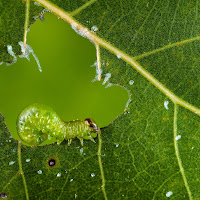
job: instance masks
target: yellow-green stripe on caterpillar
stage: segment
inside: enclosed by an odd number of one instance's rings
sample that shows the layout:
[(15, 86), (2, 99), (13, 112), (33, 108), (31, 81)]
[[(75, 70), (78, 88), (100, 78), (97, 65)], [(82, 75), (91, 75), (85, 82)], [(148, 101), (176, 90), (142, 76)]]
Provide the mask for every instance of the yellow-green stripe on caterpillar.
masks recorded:
[(64, 139), (68, 140), (69, 145), (71, 143), (72, 139), (76, 137), (80, 139), (81, 145), (83, 145), (83, 139), (91, 139), (94, 143), (94, 139), (97, 135), (100, 130), (94, 120), (87, 118), (83, 121), (79, 120), (75, 120), (67, 122), (64, 122), (53, 109), (43, 104), (36, 103), (30, 105), (22, 110), (18, 116), (16, 125), (18, 134), (22, 141), (30, 145), (38, 145), (42, 144), (45, 140), (49, 140), (52, 138), (56, 138), (57, 143), (60, 144)]

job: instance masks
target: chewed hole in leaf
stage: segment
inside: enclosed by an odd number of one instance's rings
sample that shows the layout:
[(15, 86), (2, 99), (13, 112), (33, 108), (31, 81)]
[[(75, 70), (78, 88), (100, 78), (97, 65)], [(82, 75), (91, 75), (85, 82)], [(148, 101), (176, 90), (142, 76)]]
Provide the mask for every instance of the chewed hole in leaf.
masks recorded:
[[(93, 118), (98, 123), (99, 127), (105, 127), (125, 110), (126, 103), (129, 97), (126, 90), (124, 88), (114, 85), (105, 89), (111, 79), (113, 74), (104, 71), (107, 75), (102, 77), (102, 81), (91, 82), (96, 76), (95, 68), (89, 68), (96, 60), (96, 51), (93, 44), (76, 34), (65, 22), (59, 20), (54, 16), (49, 13), (45, 15), (45, 22), (38, 21), (32, 26), (29, 35), (28, 33), (30, 48), (28, 47), (27, 54), (23, 54), (24, 58), (28, 58), (28, 52), (31, 54), (33, 52), (38, 55), (43, 70), (40, 74), (34, 59), (30, 59), (30, 63), (24, 59), (20, 59), (12, 66), (12, 70), (6, 66), (1, 66), (0, 81), (5, 87), (2, 89), (2, 93), (8, 93), (12, 94), (15, 101), (10, 108), (9, 99), (7, 95), (0, 100), (0, 110), (6, 117), (6, 121), (12, 135), (17, 139), (16, 120), (18, 115), (22, 109), (31, 104), (36, 102), (45, 104), (53, 108), (60, 116), (65, 121), (70, 121), (77, 118), (83, 120), (88, 117)], [(63, 33), (62, 37), (55, 37), (50, 46), (49, 40), (42, 35), (38, 44), (38, 32), (42, 32), (50, 38)], [(112, 66), (111, 60), (105, 60), (104, 66)], [(23, 43), (15, 45), (22, 51)], [(13, 88), (13, 85), (20, 89), (20, 93)], [(18, 98), (23, 92), (25, 99)], [(58, 58), (61, 64), (56, 67), (57, 63)], [(16, 54), (17, 52), (13, 46), (12, 51)], [(76, 48), (76, 53), (70, 50)], [(49, 85), (48, 80), (54, 80)], [(87, 47), (87, 51), (82, 51)], [(79, 57), (79, 59), (74, 59), (74, 57)], [(42, 49), (40, 52), (36, 49)], [(49, 58), (46, 60), (46, 54)], [(53, 91), (52, 88), (58, 88)], [(56, 55), (56, 59), (52, 58)], [(100, 60), (103, 64), (103, 59)], [(20, 86), (23, 82), (23, 87)], [(65, 36), (67, 32), (68, 37)]]

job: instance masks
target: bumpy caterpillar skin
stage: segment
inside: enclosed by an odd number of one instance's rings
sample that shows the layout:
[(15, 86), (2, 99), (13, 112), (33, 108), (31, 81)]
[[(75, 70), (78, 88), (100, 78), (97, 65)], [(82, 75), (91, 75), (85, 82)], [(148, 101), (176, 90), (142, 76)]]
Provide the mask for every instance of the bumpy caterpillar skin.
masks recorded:
[(23, 109), (19, 115), (17, 119), (17, 124), (16, 124), (18, 136), (26, 143), (32, 145), (39, 145), (43, 143), (46, 139), (56, 138), (58, 144), (62, 142), (64, 139), (68, 140), (69, 145), (71, 143), (72, 139), (76, 137), (80, 139), (82, 146), (83, 144), (83, 139), (89, 139), (93, 141), (97, 134), (100, 130), (95, 122), (90, 118), (85, 119), (84, 121), (78, 120), (67, 122), (62, 121), (62, 120), (54, 110), (47, 106), (41, 104), (35, 103)]

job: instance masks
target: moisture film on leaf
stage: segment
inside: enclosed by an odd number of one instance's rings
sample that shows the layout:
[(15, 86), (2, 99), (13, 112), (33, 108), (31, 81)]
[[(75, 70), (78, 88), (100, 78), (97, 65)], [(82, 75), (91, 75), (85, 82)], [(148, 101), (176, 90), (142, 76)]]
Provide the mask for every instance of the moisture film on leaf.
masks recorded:
[[(85, 140), (83, 148), (76, 139), (69, 147), (66, 143), (31, 148), (11, 139), (2, 115), (0, 121), (2, 168), (0, 188), (1, 198), (16, 199), (134, 199), (156, 200), (173, 199), (179, 200), (188, 199), (200, 199), (200, 174), (199, 169), (200, 161), (199, 156), (200, 142), (200, 106), (199, 79), (200, 75), (199, 42), (199, 23), (200, 19), (199, 10), (200, 6), (198, 1), (162, 1), (108, 0), (73, 1), (69, 0), (55, 1), (40, 0), (23, 2), (19, 0), (15, 2), (0, 0), (1, 13), (0, 18), (2, 25), (0, 31), (0, 62), (12, 62), (16, 56), (21, 54), (21, 49), (17, 42), (24, 41), (24, 32), (41, 12), (44, 7), (71, 25), (76, 32), (93, 42), (97, 50), (97, 80), (102, 80), (105, 85), (119, 85), (129, 90), (130, 98), (125, 111), (106, 127), (101, 129), (101, 133), (95, 143)], [(25, 25), (28, 16), (28, 25)]]

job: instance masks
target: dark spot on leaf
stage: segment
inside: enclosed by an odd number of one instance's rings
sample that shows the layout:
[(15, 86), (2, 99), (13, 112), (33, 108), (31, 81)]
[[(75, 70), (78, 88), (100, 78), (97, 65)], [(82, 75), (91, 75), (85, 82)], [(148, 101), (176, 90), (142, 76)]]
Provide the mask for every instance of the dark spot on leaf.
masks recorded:
[(50, 158), (48, 161), (49, 168), (50, 167), (54, 167), (55, 166), (57, 162), (55, 158)]
[(0, 195), (1, 198), (3, 199), (7, 198), (7, 194), (4, 192), (3, 191)]

